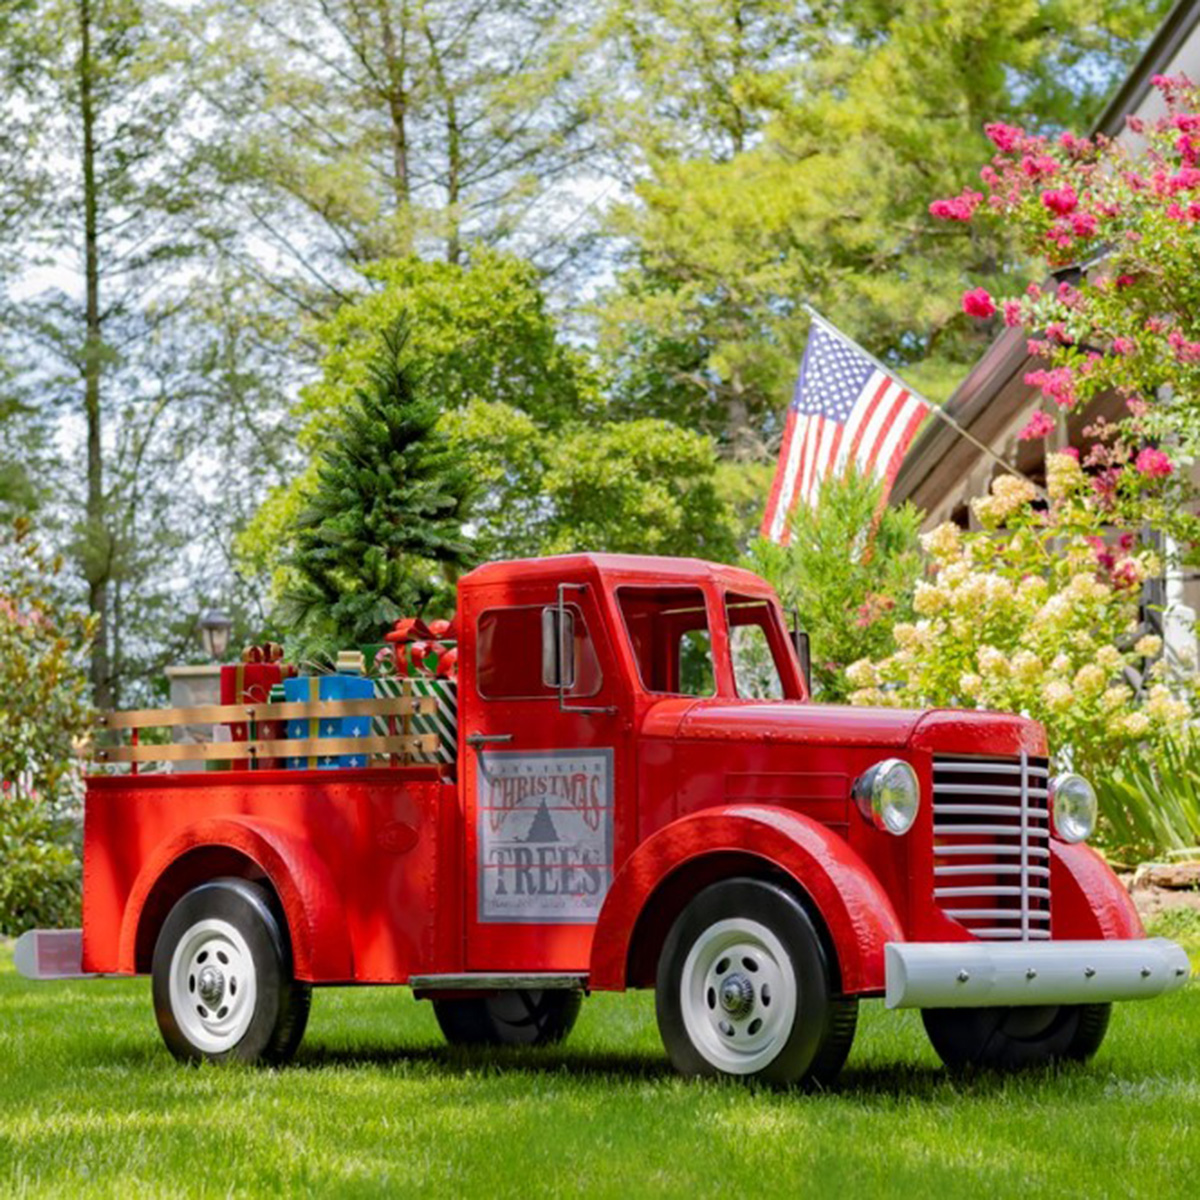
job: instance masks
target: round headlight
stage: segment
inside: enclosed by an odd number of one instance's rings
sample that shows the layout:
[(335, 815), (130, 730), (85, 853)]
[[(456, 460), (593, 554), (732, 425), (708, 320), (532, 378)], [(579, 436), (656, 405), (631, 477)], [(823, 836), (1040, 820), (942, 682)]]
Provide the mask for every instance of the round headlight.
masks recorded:
[(852, 791), (862, 814), (878, 828), (895, 835), (905, 834), (911, 827), (920, 807), (920, 790), (917, 776), (911, 765), (901, 759), (888, 759), (874, 765), (857, 780)]
[(1082, 777), (1072, 772), (1055, 776), (1050, 785), (1054, 826), (1057, 836), (1068, 843), (1077, 843), (1086, 840), (1094, 831), (1097, 819), (1097, 802), (1094, 788)]

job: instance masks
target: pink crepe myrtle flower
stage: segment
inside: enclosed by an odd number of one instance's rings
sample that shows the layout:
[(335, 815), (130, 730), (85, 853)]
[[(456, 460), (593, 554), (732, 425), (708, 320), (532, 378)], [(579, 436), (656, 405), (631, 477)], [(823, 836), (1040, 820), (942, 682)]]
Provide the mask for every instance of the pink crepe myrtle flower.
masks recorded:
[(1163, 477), (1171, 475), (1174, 470), (1174, 465), (1166, 453), (1156, 448), (1146, 447), (1141, 450), (1134, 461), (1134, 467), (1139, 473), (1148, 478)]
[(1028, 178), (1033, 179), (1054, 174), (1058, 167), (1057, 161), (1052, 157), (1045, 155), (1025, 155), (1021, 163), (1021, 170)]
[(1024, 381), (1027, 386), (1039, 388), (1045, 395), (1061, 408), (1071, 408), (1076, 401), (1074, 372), (1068, 367), (1059, 367), (1048, 370), (1042, 369), (1027, 373), (1024, 377)]
[(1149, 411), (1149, 406), (1143, 397), (1136, 396), (1131, 396), (1126, 399), (1126, 406), (1132, 416), (1139, 417), (1143, 416)]
[(934, 218), (966, 222), (970, 220), (983, 197), (982, 193), (965, 189), (959, 196), (945, 199), (934, 200), (929, 206), (929, 212)]
[(1115, 555), (1101, 536), (1090, 535), (1085, 537), (1085, 541), (1091, 546), (1098, 566), (1108, 571), (1112, 570), (1116, 562)]
[(1041, 297), (1043, 293), (1040, 285), (1036, 282), (1032, 282), (1026, 286), (1026, 294), (1033, 299), (1037, 299)]
[(1182, 363), (1194, 363), (1200, 360), (1200, 342), (1193, 342), (1188, 340), (1177, 330), (1173, 330), (1168, 337), (1168, 342), (1175, 354), (1176, 359)]
[(1112, 351), (1119, 356), (1126, 356), (1134, 353), (1136, 349), (1136, 344), (1132, 339), (1118, 335), (1112, 342)]
[(1017, 435), (1019, 440), (1035, 440), (1046, 436), (1055, 430), (1056, 423), (1053, 417), (1043, 410), (1039, 409), (1032, 415), (1030, 419)]
[(1077, 213), (1071, 215), (1070, 221), (1072, 232), (1078, 237), (1091, 237), (1096, 234), (1098, 226), (1097, 218), (1093, 213)]
[(1007, 154), (1012, 152), (1024, 138), (1024, 131), (1020, 128), (1000, 122), (986, 124), (984, 130), (985, 134), (1001, 152)]
[(1046, 341), (1038, 339), (1028, 339), (1026, 345), (1027, 353), (1032, 357), (1042, 357), (1046, 356), (1050, 349), (1050, 344)]
[(1048, 338), (1059, 344), (1064, 346), (1073, 344), (1073, 340), (1068, 333), (1064, 324), (1056, 321), (1048, 325), (1045, 332)]
[(1129, 113), (1125, 118), (1126, 126), (1131, 132), (1138, 133), (1143, 133), (1145, 129), (1145, 123), (1143, 119)]
[(1078, 305), (1082, 298), (1081, 292), (1066, 281), (1059, 283), (1056, 294), (1059, 301), (1069, 307), (1074, 307)]
[(1115, 287), (1120, 290), (1133, 286), (1137, 281), (1134, 276), (1127, 274), (1119, 274), (1115, 281)]
[(1020, 326), (1022, 322), (1022, 306), (1020, 300), (1011, 299), (1003, 301), (1003, 319), (1006, 327), (1013, 328)]
[(1173, 194), (1187, 190), (1193, 190), (1200, 185), (1200, 169), (1193, 167), (1185, 166), (1166, 179), (1166, 186), (1168, 191)]
[(1058, 216), (1067, 216), (1075, 210), (1078, 204), (1078, 196), (1074, 188), (1069, 185), (1059, 189), (1048, 189), (1042, 193), (1041, 200), (1045, 207)]
[(1200, 114), (1188, 112), (1189, 113), (1175, 113), (1170, 119), (1170, 125), (1185, 133), (1200, 132)]
[(996, 308), (994, 300), (985, 288), (978, 287), (964, 293), (962, 300), (962, 309), (968, 315), (980, 318), (987, 318), (995, 314)]

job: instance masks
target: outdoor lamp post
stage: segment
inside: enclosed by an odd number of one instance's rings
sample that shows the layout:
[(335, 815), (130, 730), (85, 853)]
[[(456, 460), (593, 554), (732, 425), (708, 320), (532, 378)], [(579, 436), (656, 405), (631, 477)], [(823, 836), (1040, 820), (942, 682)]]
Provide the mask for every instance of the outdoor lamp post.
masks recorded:
[(220, 610), (211, 609), (200, 618), (199, 629), (202, 643), (207, 654), (213, 659), (219, 662), (224, 656), (228, 647), (231, 628), (233, 623), (230, 617)]

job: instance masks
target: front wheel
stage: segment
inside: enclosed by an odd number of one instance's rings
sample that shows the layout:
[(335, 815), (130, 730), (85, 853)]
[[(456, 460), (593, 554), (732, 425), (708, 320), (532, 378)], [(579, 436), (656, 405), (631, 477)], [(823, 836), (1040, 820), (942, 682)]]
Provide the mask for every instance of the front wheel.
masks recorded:
[(155, 1012), (164, 1041), (178, 1060), (286, 1062), (298, 1047), (306, 1026), (311, 1000), (311, 986), (293, 979), (290, 947), (282, 917), (276, 915), (269, 893), (256, 883), (232, 878), (207, 882), (184, 895), (172, 908), (158, 936), (153, 956), (152, 987)]
[(489, 996), (433, 1000), (434, 1012), (442, 1032), (451, 1045), (531, 1046), (555, 1044), (565, 1040), (574, 1025), (581, 1007), (582, 995), (578, 990), (520, 989), (500, 992)]
[(1096, 1052), (1105, 1038), (1111, 1014), (1111, 1003), (1094, 1004), (922, 1010), (922, 1020), (933, 1047), (947, 1068), (981, 1067), (1002, 1070), (1030, 1069), (1057, 1061), (1088, 1061)]
[(685, 1075), (732, 1076), (784, 1085), (806, 1082), (829, 1083), (842, 1068), (854, 1038), (858, 1001), (834, 996), (831, 971), (818, 934), (805, 909), (791, 893), (773, 884), (751, 879), (731, 879), (708, 886), (688, 904), (669, 932), (658, 964), (656, 1007), (661, 1036), (674, 1067)]

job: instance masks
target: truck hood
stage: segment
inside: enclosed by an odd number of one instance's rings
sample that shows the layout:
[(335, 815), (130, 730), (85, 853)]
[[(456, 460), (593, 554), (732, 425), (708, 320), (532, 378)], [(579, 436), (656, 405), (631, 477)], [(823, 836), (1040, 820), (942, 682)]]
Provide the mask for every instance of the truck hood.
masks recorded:
[(913, 746), (932, 751), (1003, 755), (1025, 752), (1044, 757), (1047, 744), (1040, 724), (1015, 714), (939, 709), (915, 710), (813, 704), (799, 702), (716, 699), (699, 701), (664, 700), (648, 713), (645, 734), (709, 741), (755, 741), (787, 744), (898, 747)]

